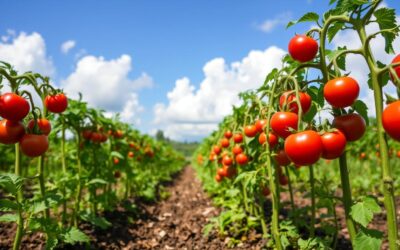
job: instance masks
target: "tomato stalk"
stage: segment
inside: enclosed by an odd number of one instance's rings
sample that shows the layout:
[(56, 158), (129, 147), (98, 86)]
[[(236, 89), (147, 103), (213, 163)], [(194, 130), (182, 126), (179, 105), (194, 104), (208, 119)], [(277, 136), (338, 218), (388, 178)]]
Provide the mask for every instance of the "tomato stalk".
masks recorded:
[(80, 146), (81, 142), (81, 136), (78, 130), (77, 133), (77, 156), (76, 154), (77, 159), (78, 177), (78, 184), (77, 188), (75, 206), (74, 210), (73, 223), (76, 228), (78, 225), (78, 216), (80, 208), (81, 196), (82, 191), (81, 174), (82, 170), (81, 163), (81, 158), (80, 160), (81, 154)]
[[(17, 211), (18, 218), (17, 219), (17, 229), (13, 245), (13, 250), (17, 250), (20, 249), (21, 241), (22, 241), (22, 237), (24, 233), (24, 221), (22, 213), (22, 204), (23, 198), (22, 187), (17, 191), (16, 200), (18, 206)], [(15, 144), (15, 174), (20, 177), (21, 176), (20, 159), (21, 159), (19, 143)]]
[(356, 23), (355, 26), (361, 41), (364, 46), (363, 54), (369, 68), (374, 96), (377, 127), (377, 133), (380, 147), (379, 147), (381, 159), (382, 173), (382, 181), (384, 200), (384, 204), (387, 214), (387, 221), (388, 233), (389, 247), (391, 250), (398, 249), (397, 241), (398, 237), (396, 210), (394, 195), (393, 173), (389, 163), (388, 144), (385, 136), (385, 132), (382, 123), (383, 102), (382, 89), (378, 72), (378, 68), (375, 63), (375, 59), (373, 55), (370, 47), (367, 42), (367, 37), (365, 27)]
[(291, 181), (292, 181), (290, 176), (290, 172), (288, 166), (285, 166), (285, 173), (288, 179), (288, 185), (290, 197), (290, 201), (292, 210), (294, 215), (295, 223), (296, 225), (297, 219), (296, 212), (296, 208), (294, 202), (294, 198), (292, 185)]
[(316, 218), (315, 199), (315, 181), (314, 176), (313, 165), (309, 166), (309, 175), (311, 187), (311, 219), (310, 232), (310, 236), (312, 239), (315, 235), (315, 222)]
[[(65, 144), (65, 130), (66, 130), (65, 126), (65, 122), (64, 117), (61, 117), (62, 121), (61, 142), (61, 158), (63, 177), (65, 178), (67, 175), (66, 163)], [(64, 225), (66, 221), (67, 211), (67, 207), (66, 192), (66, 188), (64, 183), (62, 188), (63, 200), (63, 207), (62, 218), (62, 222)]]

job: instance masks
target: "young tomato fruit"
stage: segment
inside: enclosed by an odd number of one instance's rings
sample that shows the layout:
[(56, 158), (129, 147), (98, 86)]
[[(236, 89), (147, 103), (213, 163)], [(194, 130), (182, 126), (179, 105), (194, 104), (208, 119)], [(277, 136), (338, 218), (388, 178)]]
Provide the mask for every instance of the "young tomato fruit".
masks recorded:
[(43, 155), (48, 149), (49, 145), (48, 138), (46, 135), (26, 134), (21, 138), (20, 143), (21, 152), (25, 155), (29, 157), (35, 157)]
[(358, 97), (360, 89), (357, 81), (350, 77), (339, 77), (328, 81), (324, 87), (324, 97), (330, 105), (331, 105), (335, 108), (344, 108), (350, 106), (355, 102)]
[[(42, 118), (41, 119), (37, 119), (36, 122), (39, 130), (42, 134), (47, 135), (51, 132), (51, 124), (48, 119)], [(30, 120), (28, 123), (27, 128), (32, 132), (33, 132), (35, 124), (35, 122), (34, 120)]]
[(7, 144), (14, 144), (18, 142), (23, 136), (25, 133), (25, 129), (22, 123), (18, 121), (14, 121), (6, 120), (5, 119), (0, 121), (0, 143)]
[(237, 155), (236, 155), (235, 159), (236, 161), (239, 165), (243, 165), (247, 164), (248, 160), (248, 158), (245, 154), (241, 153)]
[(340, 157), (343, 153), (345, 149), (347, 141), (345, 135), (340, 131), (336, 131), (332, 132), (328, 132), (324, 134), (321, 137), (323, 149), (322, 147), (322, 158), (327, 159), (334, 159)]
[[(393, 59), (391, 63), (393, 63), (391, 64), (400, 63), (400, 54), (398, 55)], [(396, 66), (395, 68), (394, 66), (394, 69), (398, 78), (400, 79), (400, 66)], [(395, 77), (391, 74), (390, 73), (391, 80), (394, 82), (395, 81)], [(397, 86), (400, 86), (400, 83), (397, 83)]]
[(12, 93), (6, 93), (0, 96), (0, 116), (4, 118), (5, 119), (13, 121), (19, 121), (26, 117), (29, 112), (30, 108), (28, 101), (24, 98), (16, 94)]
[(56, 113), (61, 113), (65, 111), (67, 109), (68, 105), (68, 100), (66, 96), (62, 93), (58, 93), (58, 94), (46, 96), (44, 103), (49, 112)]
[(301, 62), (307, 62), (313, 60), (317, 54), (318, 50), (318, 44), (313, 38), (303, 35), (297, 35), (291, 39), (288, 46), (288, 50), (290, 55), (293, 59), (298, 61)]
[(289, 127), (295, 130), (297, 130), (298, 126), (298, 115), (294, 113), (290, 112), (277, 112), (271, 116), (271, 127), (275, 134), (283, 138), (285, 138), (292, 134), (293, 133), (289, 131)]
[(224, 133), (224, 137), (229, 140), (233, 135), (231, 131), (229, 130)]
[[(289, 111), (297, 114), (299, 111), (298, 103), (297, 102), (296, 93), (295, 93), (288, 91), (283, 93), (279, 100), (279, 104), (281, 109), (285, 106), (287, 106)], [(299, 98), (301, 107), (304, 114), (308, 112), (311, 106), (312, 102), (311, 96), (304, 92), (299, 92)]]
[(382, 123), (385, 130), (388, 135), (394, 139), (398, 141), (400, 141), (400, 101), (395, 101), (397, 102), (390, 103), (384, 110), (382, 116)]
[(239, 133), (236, 133), (233, 137), (234, 142), (237, 143), (241, 143), (243, 140), (243, 135)]
[[(268, 138), (269, 136), (268, 140), (270, 148), (274, 148), (278, 143), (278, 138), (275, 134), (271, 133), (269, 133)], [(258, 139), (260, 144), (262, 145), (267, 141), (267, 137), (265, 132), (262, 132), (259, 137)]]
[(265, 125), (266, 127), (267, 121), (264, 119), (260, 120), (257, 120), (255, 124), (256, 129), (258, 133), (262, 133), (264, 129)]
[(255, 137), (257, 133), (257, 130), (255, 125), (247, 125), (246, 127), (245, 125), (244, 132), (247, 137)]
[(306, 166), (311, 165), (315, 163), (320, 159), (322, 152), (323, 147), (322, 142), (320, 135), (316, 132), (311, 130), (308, 130), (294, 134), (293, 134), (286, 138), (284, 147), (286, 153), (288, 157), (293, 163), (297, 165)]
[(353, 114), (349, 114), (335, 117), (333, 121), (332, 126), (336, 128), (343, 132), (346, 137), (347, 142), (348, 141), (355, 141), (361, 138), (364, 134), (366, 130), (366, 124), (364, 119), (359, 115), (355, 113), (351, 113)]
[(286, 153), (284, 149), (282, 149), (278, 151), (276, 157), (275, 155), (275, 159), (278, 164), (278, 166), (288, 166), (291, 162)]
[(222, 147), (225, 148), (229, 147), (230, 143), (228, 139), (226, 138), (221, 139), (221, 143), (220, 141)]

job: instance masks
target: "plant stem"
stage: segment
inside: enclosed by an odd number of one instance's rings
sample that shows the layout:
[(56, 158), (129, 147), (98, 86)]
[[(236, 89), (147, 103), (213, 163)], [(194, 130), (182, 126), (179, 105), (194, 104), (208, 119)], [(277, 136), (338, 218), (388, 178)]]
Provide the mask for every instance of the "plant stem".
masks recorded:
[(294, 218), (295, 220), (297, 216), (296, 215), (296, 210), (294, 202), (294, 198), (292, 186), (290, 175), (289, 169), (286, 165), (285, 168), (285, 173), (288, 179), (288, 184), (290, 197), (291, 207), (293, 212), (291, 212), (295, 215)]
[(315, 235), (315, 221), (316, 217), (315, 200), (315, 188), (314, 184), (315, 184), (313, 167), (311, 164), (309, 167), (309, 174), (311, 189), (311, 217), (310, 234), (310, 238), (313, 238)]
[[(16, 201), (18, 205), (17, 214), (18, 214), (17, 223), (17, 229), (13, 245), (13, 250), (17, 250), (20, 249), (21, 242), (24, 231), (23, 226), (24, 228), (24, 220), (22, 214), (22, 207), (21, 203), (23, 199), (22, 186), (17, 192)], [(21, 176), (20, 159), (20, 152), (19, 143), (15, 144), (15, 173), (17, 176)]]
[(343, 193), (343, 201), (345, 212), (346, 223), (352, 244), (354, 244), (356, 236), (357, 233), (355, 224), (353, 220), (350, 215), (350, 212), (352, 204), (352, 200), (351, 189), (349, 179), (346, 156), (346, 152), (344, 152), (339, 159), (340, 174), (341, 178), (341, 182)]
[[(65, 145), (65, 124), (64, 117), (62, 117), (62, 126), (61, 145), (61, 161), (62, 165), (63, 177), (65, 179), (67, 175), (66, 164)], [(62, 220), (62, 224), (65, 224), (66, 220), (67, 213), (67, 209), (66, 190), (65, 183), (64, 183), (62, 188), (63, 200), (63, 205)]]
[(38, 177), (41, 195), (43, 200), (44, 200), (46, 208), (44, 212), (44, 216), (46, 219), (50, 218), (50, 210), (48, 206), (48, 203), (45, 196), (46, 194), (45, 184), (44, 177), (44, 155), (43, 155), (39, 157), (38, 166)]
[(77, 158), (78, 176), (78, 183), (76, 197), (74, 213), (74, 217), (73, 222), (75, 227), (79, 226), (78, 225), (78, 216), (80, 208), (81, 194), (82, 189), (81, 182), (81, 169), (80, 150), (80, 146), (81, 138), (80, 140), (80, 135), (78, 132), (77, 151)]
[[(375, 65), (375, 59), (368, 44), (364, 49), (364, 57), (365, 57), (370, 70), (372, 86), (374, 93), (377, 128), (377, 135), (379, 140), (382, 172), (382, 181), (384, 200), (384, 204), (387, 215), (387, 222), (389, 246), (390, 250), (398, 249), (397, 241), (398, 237), (396, 210), (394, 195), (393, 174), (389, 162), (388, 147), (382, 122), (383, 103), (382, 88), (380, 85), (379, 77), (377, 73), (377, 68)], [(357, 30), (362, 43), (365, 44), (366, 36), (365, 26), (359, 26)]]

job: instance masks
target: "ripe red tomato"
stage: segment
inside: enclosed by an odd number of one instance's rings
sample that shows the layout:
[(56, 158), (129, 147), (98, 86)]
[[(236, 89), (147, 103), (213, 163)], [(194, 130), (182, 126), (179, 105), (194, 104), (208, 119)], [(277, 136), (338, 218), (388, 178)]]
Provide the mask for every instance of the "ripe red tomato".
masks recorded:
[(92, 130), (91, 132), (88, 128), (86, 131), (85, 129), (82, 133), (82, 137), (87, 140), (90, 140), (92, 135)]
[(263, 196), (269, 196), (271, 192), (269, 188), (267, 186), (263, 186), (265, 187), (262, 187), (262, 192)]
[(219, 155), (221, 152), (221, 148), (219, 146), (215, 146), (214, 145), (213, 150), (216, 155)]
[(355, 141), (361, 138), (364, 134), (366, 130), (366, 124), (364, 119), (359, 115), (355, 113), (351, 113), (353, 114), (349, 114), (335, 117), (333, 121), (332, 126), (336, 128), (343, 132), (346, 137), (347, 142), (348, 141)]
[(118, 130), (116, 131), (115, 131), (113, 135), (115, 139), (116, 138), (122, 138), (123, 136), (123, 131), (122, 130)]
[(324, 88), (324, 97), (330, 105), (336, 108), (344, 108), (350, 106), (355, 102), (358, 97), (360, 89), (358, 84), (356, 80), (352, 78), (347, 76), (348, 77), (341, 77), (333, 79), (327, 82)]
[(16, 94), (12, 93), (6, 93), (0, 96), (0, 116), (4, 118), (5, 119), (13, 121), (19, 121), (26, 117), (29, 112), (30, 108), (28, 101), (24, 98)]
[(222, 138), (220, 144), (221, 142), (221, 146), (224, 148), (225, 148), (229, 147), (230, 143), (228, 139), (226, 138)]
[[(400, 61), (400, 54), (398, 55), (392, 60), (391, 64), (399, 63)], [(400, 79), (400, 66), (396, 66), (395, 68), (394, 66), (394, 69), (398, 78)], [(394, 76), (391, 74), (390, 75), (391, 79), (394, 83)]]
[(14, 144), (18, 142), (22, 137), (25, 133), (25, 129), (22, 123), (18, 121), (14, 121), (6, 120), (5, 119), (0, 121), (0, 143), (7, 144)]
[(328, 132), (322, 135), (321, 137), (323, 149), (322, 154), (322, 158), (327, 159), (334, 159), (340, 157), (343, 153), (345, 149), (347, 141), (345, 135), (340, 131), (336, 131), (334, 132)]
[(264, 129), (265, 125), (266, 127), (267, 121), (264, 119), (260, 119), (262, 120), (257, 120), (255, 124), (256, 129), (258, 133), (262, 133)]
[(314, 164), (318, 161), (321, 156), (323, 147), (322, 142), (320, 135), (316, 132), (311, 130), (307, 130), (305, 131), (296, 133), (286, 138), (284, 148), (287, 155), (290, 160), (297, 165), (305, 166)]
[[(42, 118), (40, 119), (38, 119), (37, 122), (38, 129), (42, 134), (47, 135), (51, 132), (51, 124), (48, 119)], [(27, 126), (28, 129), (32, 132), (33, 132), (35, 124), (35, 122), (34, 120), (30, 120)]]
[(101, 136), (100, 141), (102, 143), (106, 142), (108, 139), (108, 138), (107, 134), (104, 133), (100, 133)]
[(93, 132), (91, 135), (91, 141), (94, 143), (100, 143), (102, 139), (102, 135), (101, 134), (97, 132)]
[(224, 135), (226, 139), (230, 139), (233, 135), (231, 131), (229, 130), (225, 132)]
[(222, 161), (223, 165), (228, 166), (232, 165), (233, 161), (233, 160), (232, 158), (228, 156), (224, 156)]
[(228, 166), (227, 165), (223, 166), (223, 168), (225, 173), (225, 177), (230, 178), (234, 177), (237, 173), (237, 169), (235, 167), (231, 166)]
[(239, 133), (236, 133), (233, 137), (234, 142), (237, 143), (241, 143), (243, 140), (243, 135)]
[(119, 164), (119, 159), (117, 158), (113, 158), (113, 162), (115, 165)]
[(248, 158), (245, 154), (241, 153), (237, 155), (236, 155), (235, 159), (236, 161), (239, 165), (243, 165), (247, 164), (248, 160)]
[(223, 179), (223, 177), (217, 174), (215, 177), (216, 182), (218, 182), (218, 183), (222, 181)]
[[(288, 91), (283, 93), (279, 100), (279, 103), (281, 110), (285, 104), (289, 111), (298, 114), (299, 110), (297, 102), (296, 93), (295, 93)], [(302, 110), (304, 114), (308, 112), (311, 106), (312, 102), (311, 96), (304, 92), (299, 92), (299, 97)]]
[(366, 153), (364, 152), (363, 151), (360, 155), (360, 159), (365, 159), (366, 157)]
[(226, 177), (227, 173), (226, 169), (225, 169), (221, 167), (222, 168), (218, 168), (217, 171), (217, 175), (221, 176), (222, 177)]
[(245, 125), (244, 132), (247, 137), (255, 137), (257, 133), (257, 129), (256, 129), (255, 125), (247, 125), (246, 127)]
[(310, 61), (315, 58), (318, 52), (318, 43), (312, 38), (305, 35), (297, 35), (291, 39), (288, 46), (288, 50), (290, 55), (293, 59), (298, 61), (301, 62), (306, 62)]
[[(268, 140), (270, 148), (274, 148), (278, 143), (278, 137), (273, 133), (269, 133)], [(259, 137), (259, 142), (262, 146), (267, 140), (266, 133), (264, 132), (262, 132)]]
[(237, 155), (243, 152), (242, 148), (238, 145), (235, 145), (232, 150), (233, 154), (236, 155)]
[(49, 112), (56, 113), (61, 113), (65, 111), (67, 109), (68, 105), (68, 100), (66, 96), (62, 93), (58, 93), (58, 94), (46, 96), (44, 103)]
[[(389, 104), (384, 110), (382, 116), (382, 123), (385, 130), (388, 135), (394, 139), (398, 141), (400, 141), (400, 101), (396, 101), (394, 102)], [(399, 66), (399, 70), (400, 72), (400, 68)]]
[(21, 152), (25, 155), (29, 157), (35, 157), (43, 155), (48, 149), (49, 145), (48, 138), (46, 135), (26, 134), (21, 138), (20, 142), (20, 146)]
[(399, 151), (398, 150), (396, 154), (397, 158), (400, 158), (400, 150)]
[(279, 166), (286, 166), (290, 164), (291, 162), (286, 153), (284, 149), (282, 149), (278, 151), (276, 157), (275, 155), (275, 159)]
[(285, 138), (292, 134), (293, 133), (289, 131), (289, 127), (295, 130), (297, 130), (298, 126), (298, 115), (294, 113), (290, 112), (277, 112), (271, 116), (271, 127), (274, 132), (279, 136), (283, 138)]

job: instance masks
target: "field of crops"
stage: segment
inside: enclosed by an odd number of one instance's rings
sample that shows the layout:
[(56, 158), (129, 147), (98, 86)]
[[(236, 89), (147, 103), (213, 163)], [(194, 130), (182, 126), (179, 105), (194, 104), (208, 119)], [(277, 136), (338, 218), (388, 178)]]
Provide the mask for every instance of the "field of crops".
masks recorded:
[[(381, 0), (331, 0), (331, 8), (323, 14), (311, 12), (288, 24), (287, 28), (295, 31), (296, 25), (306, 23), (312, 28), (288, 41), (288, 54), (282, 58), (281, 67), (271, 70), (257, 88), (240, 93), (241, 104), (232, 108), (232, 112), (221, 121), (217, 129), (192, 150), (194, 144), (182, 144), (169, 140), (160, 132), (154, 137), (142, 133), (116, 115), (111, 116), (84, 101), (84, 95), (75, 100), (53, 84), (50, 78), (34, 72), (17, 72), (13, 65), (0, 60), (0, 249), (279, 249), (357, 249), (362, 250), (399, 249), (400, 181), (400, 56), (395, 54), (400, 45), (394, 42), (400, 34), (400, 27), (396, 21), (396, 11), (384, 5)], [(368, 89), (363, 89), (347, 63), (348, 57), (354, 55), (363, 59), (368, 67)], [(344, 30), (354, 30), (360, 47), (334, 47), (331, 42)], [(381, 63), (374, 54), (375, 39), (383, 37), (385, 53), (392, 54), (392, 63)], [(371, 104), (361, 100), (360, 92), (369, 93)], [(369, 117), (367, 107), (373, 107), (375, 116)], [(190, 167), (185, 156), (193, 151)], [(375, 24), (377, 31), (371, 34), (368, 27)], [(387, 87), (396, 89), (397, 93), (385, 93)]]

